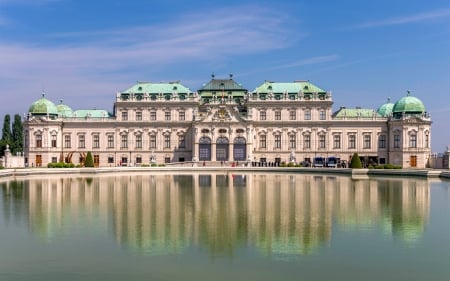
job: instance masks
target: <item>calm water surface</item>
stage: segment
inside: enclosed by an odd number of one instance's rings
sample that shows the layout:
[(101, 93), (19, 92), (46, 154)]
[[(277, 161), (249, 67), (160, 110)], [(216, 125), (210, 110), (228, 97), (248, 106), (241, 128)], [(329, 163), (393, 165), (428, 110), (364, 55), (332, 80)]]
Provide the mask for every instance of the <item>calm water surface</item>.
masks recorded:
[(366, 180), (353, 180), (349, 177), (288, 174), (194, 174), (178, 175), (162, 174), (126, 174), (88, 177), (72, 176), (33, 177), (0, 182), (0, 280), (240, 280), (450, 280), (450, 182), (412, 178), (381, 178)]

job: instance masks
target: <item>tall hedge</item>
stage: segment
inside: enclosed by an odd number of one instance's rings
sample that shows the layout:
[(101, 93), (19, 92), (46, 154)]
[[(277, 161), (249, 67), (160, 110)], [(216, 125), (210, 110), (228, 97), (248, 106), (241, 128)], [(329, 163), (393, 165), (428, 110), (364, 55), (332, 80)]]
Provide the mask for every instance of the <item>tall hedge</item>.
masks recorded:
[(352, 157), (350, 165), (350, 168), (357, 169), (361, 169), (363, 168), (362, 165), (361, 161), (358, 154), (356, 153), (354, 153), (354, 155)]
[(85, 167), (94, 167), (94, 162), (92, 154), (89, 150), (88, 152), (85, 160)]

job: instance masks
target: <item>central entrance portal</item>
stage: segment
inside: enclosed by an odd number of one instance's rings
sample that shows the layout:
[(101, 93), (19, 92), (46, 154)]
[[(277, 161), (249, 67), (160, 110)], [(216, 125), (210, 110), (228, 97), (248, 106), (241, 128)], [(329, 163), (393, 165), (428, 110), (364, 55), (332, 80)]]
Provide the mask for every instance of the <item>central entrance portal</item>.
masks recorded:
[(245, 138), (241, 137), (238, 137), (234, 139), (233, 150), (233, 157), (235, 161), (245, 161), (246, 159), (246, 142)]
[(229, 155), (228, 156), (229, 146), (229, 142), (227, 138), (223, 137), (218, 137), (216, 143), (216, 160), (219, 161), (228, 161)]
[(207, 137), (201, 137), (199, 141), (199, 160), (202, 161), (211, 161), (211, 139)]

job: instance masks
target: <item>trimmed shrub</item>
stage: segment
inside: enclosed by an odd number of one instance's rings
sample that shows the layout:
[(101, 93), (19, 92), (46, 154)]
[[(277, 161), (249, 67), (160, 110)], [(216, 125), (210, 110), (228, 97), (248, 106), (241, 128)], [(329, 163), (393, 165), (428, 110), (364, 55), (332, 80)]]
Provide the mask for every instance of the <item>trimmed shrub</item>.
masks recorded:
[(158, 165), (156, 163), (152, 163), (151, 166), (152, 167), (157, 167)]
[(358, 154), (356, 153), (354, 153), (354, 155), (352, 157), (350, 165), (350, 168), (357, 169), (361, 169), (363, 168), (362, 165), (361, 161)]
[(85, 160), (85, 167), (94, 167), (94, 163), (92, 154), (89, 150), (88, 152)]
[(47, 167), (50, 168), (73, 168), (76, 166), (72, 163), (65, 163), (61, 162), (53, 163), (51, 162), (47, 164)]
[(290, 161), (287, 165), (287, 167), (294, 167), (297, 165), (295, 163), (291, 162)]
[(165, 167), (167, 165), (163, 164), (159, 164), (158, 167)]

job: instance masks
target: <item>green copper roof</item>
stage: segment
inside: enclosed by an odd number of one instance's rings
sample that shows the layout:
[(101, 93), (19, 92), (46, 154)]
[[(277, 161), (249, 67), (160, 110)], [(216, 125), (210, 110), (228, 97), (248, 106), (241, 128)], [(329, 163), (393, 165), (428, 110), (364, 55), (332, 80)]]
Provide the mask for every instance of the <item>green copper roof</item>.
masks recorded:
[(407, 95), (396, 102), (393, 108), (393, 113), (396, 114), (403, 114), (401, 113), (410, 114), (422, 114), (426, 112), (425, 107), (423, 103), (418, 98), (411, 96), (409, 90), (407, 94)]
[(70, 107), (64, 104), (62, 100), (60, 100), (60, 104), (59, 104), (56, 106), (58, 113), (60, 117), (72, 117), (73, 111)]
[(390, 98), (388, 98), (388, 100), (385, 104), (381, 105), (377, 110), (377, 113), (380, 115), (384, 117), (387, 117), (391, 115), (393, 110), (394, 105), (395, 104), (390, 102)]
[(326, 93), (326, 91), (320, 88), (308, 81), (297, 81), (289, 83), (283, 83), (266, 81), (254, 90), (255, 92), (260, 93), (270, 93), (268, 92), (277, 93), (301, 93), (299, 92), (308, 93)]
[(45, 98), (45, 94), (42, 94), (42, 98), (41, 98), (33, 103), (29, 108), (28, 112), (32, 114), (33, 115), (47, 115), (58, 116), (58, 111), (54, 103), (49, 100)]
[(213, 77), (207, 84), (203, 85), (199, 92), (202, 91), (246, 91), (246, 89), (241, 85), (235, 82), (232, 78), (232, 76), (231, 75), (229, 79), (215, 79), (213, 75)]
[(212, 79), (207, 83), (202, 86), (198, 91), (199, 95), (203, 98), (210, 97), (214, 95), (219, 96), (221, 95), (235, 97), (243, 97), (247, 93), (247, 89), (246, 89), (240, 84), (239, 84), (232, 79), (231, 73), (229, 79), (215, 79), (215, 75), (212, 75)]
[(347, 108), (343, 107), (333, 114), (334, 119), (335, 118), (371, 118), (375, 116), (379, 117), (379, 114), (372, 109), (356, 108)]
[(100, 118), (111, 117), (111, 114), (105, 110), (96, 109), (93, 109), (89, 110), (77, 110), (74, 112), (73, 113), (72, 117), (83, 118), (88, 118), (86, 117), (93, 118)]
[(178, 82), (162, 82), (158, 83), (144, 82), (139, 82), (135, 85), (128, 89), (122, 92), (123, 93), (146, 93), (150, 94), (169, 93), (187, 93), (185, 94), (192, 93), (190, 89), (181, 84), (177, 81)]

